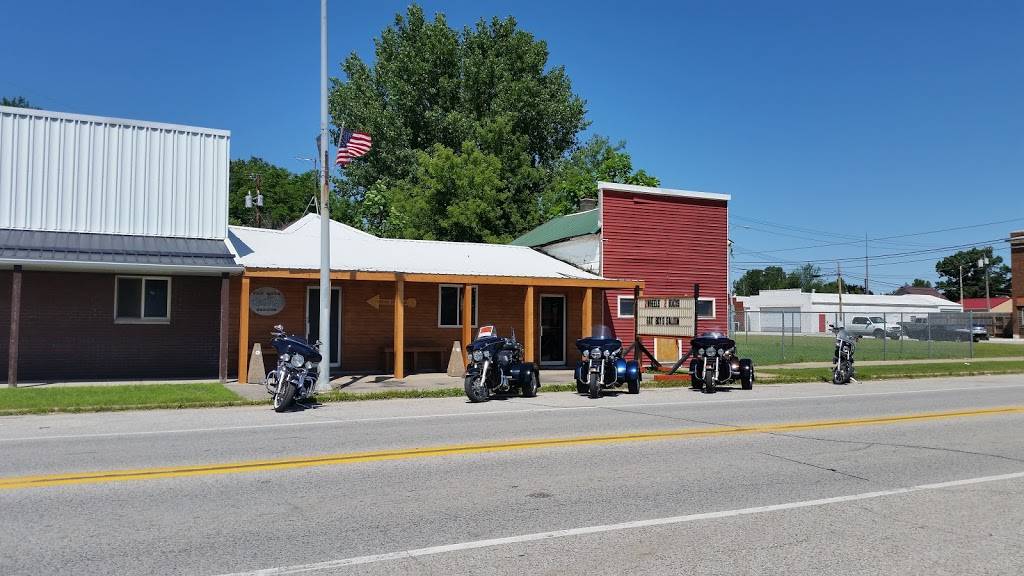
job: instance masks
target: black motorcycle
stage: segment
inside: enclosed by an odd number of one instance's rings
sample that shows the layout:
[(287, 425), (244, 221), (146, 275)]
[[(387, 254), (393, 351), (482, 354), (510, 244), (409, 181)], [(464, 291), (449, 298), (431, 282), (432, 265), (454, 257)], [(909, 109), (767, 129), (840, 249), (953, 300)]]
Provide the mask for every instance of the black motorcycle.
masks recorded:
[(702, 389), (706, 393), (715, 393), (718, 386), (732, 383), (738, 380), (743, 390), (751, 390), (755, 380), (754, 364), (751, 359), (739, 359), (736, 354), (736, 342), (720, 333), (712, 332), (703, 334), (691, 340), (691, 357), (690, 368), (691, 386), (695, 389)]
[(830, 329), (835, 333), (835, 342), (834, 353), (832, 361), (833, 367), (833, 383), (838, 385), (847, 384), (854, 378), (854, 353), (857, 340), (861, 337), (852, 335), (843, 327), (837, 327), (830, 324)]
[(464, 381), (464, 390), (470, 401), (474, 403), (487, 401), (492, 394), (507, 393), (518, 390), (522, 397), (535, 397), (540, 387), (539, 370), (535, 364), (523, 361), (523, 347), (516, 341), (514, 333), (511, 338), (499, 337), (491, 330), (481, 330), (487, 335), (481, 335), (466, 347), (469, 362)]
[(577, 340), (576, 345), (582, 356), (575, 369), (575, 377), (577, 392), (581, 394), (587, 393), (590, 398), (599, 398), (605, 388), (618, 387), (625, 383), (630, 394), (638, 394), (640, 389), (641, 374), (638, 362), (624, 360), (621, 341), (613, 338), (590, 337)]
[(313, 396), (318, 378), (318, 370), (322, 357), (319, 351), (319, 342), (311, 346), (304, 338), (296, 335), (287, 335), (282, 325), (276, 325), (273, 330), (271, 343), (278, 353), (278, 360), (275, 369), (268, 373), (266, 379), (266, 390), (272, 396), (274, 411), (283, 412), (296, 400), (300, 401)]

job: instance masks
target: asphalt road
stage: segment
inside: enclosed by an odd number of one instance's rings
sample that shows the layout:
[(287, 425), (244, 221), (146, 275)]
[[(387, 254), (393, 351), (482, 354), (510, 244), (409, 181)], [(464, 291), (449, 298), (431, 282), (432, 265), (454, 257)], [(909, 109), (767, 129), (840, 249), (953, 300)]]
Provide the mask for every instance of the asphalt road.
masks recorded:
[(899, 381), (844, 386), (821, 384), (770, 386), (705, 395), (685, 389), (647, 390), (594, 400), (564, 392), (471, 405), (455, 399), (344, 403), (280, 415), (264, 407), (0, 418), (0, 574), (225, 574), (229, 573), (418, 574), (1022, 574), (1024, 564), (1024, 377), (1009, 376)]

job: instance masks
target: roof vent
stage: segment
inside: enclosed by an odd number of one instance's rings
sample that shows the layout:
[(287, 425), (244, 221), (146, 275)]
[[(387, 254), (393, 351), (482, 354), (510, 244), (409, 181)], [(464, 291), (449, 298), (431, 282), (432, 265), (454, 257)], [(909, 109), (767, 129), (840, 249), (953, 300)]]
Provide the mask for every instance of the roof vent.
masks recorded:
[(580, 198), (578, 206), (578, 211), (581, 212), (596, 209), (597, 207), (597, 202), (598, 202), (596, 198)]

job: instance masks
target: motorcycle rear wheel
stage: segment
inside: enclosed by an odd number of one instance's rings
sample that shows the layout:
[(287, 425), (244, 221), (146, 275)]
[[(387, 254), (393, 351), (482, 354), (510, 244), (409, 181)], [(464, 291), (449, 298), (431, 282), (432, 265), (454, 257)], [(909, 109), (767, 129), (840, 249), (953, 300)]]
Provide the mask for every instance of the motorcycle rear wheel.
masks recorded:
[(601, 398), (601, 384), (599, 379), (598, 374), (594, 373), (590, 375), (588, 390), (590, 398)]
[(295, 387), (292, 383), (288, 382), (279, 386), (279, 392), (273, 396), (273, 407), (276, 412), (283, 412), (288, 409), (291, 404), (292, 403), (295, 391)]
[(472, 403), (486, 402), (489, 398), (489, 394), (485, 383), (481, 382), (480, 376), (467, 375), (464, 380), (464, 389), (467, 396)]
[(521, 396), (525, 398), (532, 398), (537, 396), (537, 392), (539, 388), (539, 380), (536, 372), (532, 372), (529, 381), (521, 387)]

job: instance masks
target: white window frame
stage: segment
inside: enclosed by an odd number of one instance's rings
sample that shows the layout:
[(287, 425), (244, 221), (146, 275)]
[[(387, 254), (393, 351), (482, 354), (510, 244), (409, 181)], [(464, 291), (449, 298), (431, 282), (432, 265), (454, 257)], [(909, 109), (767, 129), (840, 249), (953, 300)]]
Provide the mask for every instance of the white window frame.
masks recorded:
[[(115, 324), (169, 324), (171, 321), (172, 281), (172, 277), (166, 276), (117, 275), (115, 277), (114, 306), (113, 315)], [(128, 317), (119, 317), (118, 312), (119, 292), (121, 279), (137, 279), (141, 280), (140, 310), (140, 317), (136, 318)], [(167, 314), (163, 317), (145, 317), (145, 286), (147, 280), (167, 281), (167, 299), (166, 306)]]
[[(621, 294), (617, 296), (617, 308), (616, 310), (617, 318), (628, 318), (630, 319), (635, 318), (636, 306), (636, 301), (634, 295), (630, 294)], [(634, 314), (628, 315), (623, 315), (621, 312), (621, 303), (623, 299), (628, 299), (633, 300), (634, 306)]]
[[(442, 288), (450, 288), (463, 289), (467, 286), (460, 284), (438, 284), (437, 326), (440, 328), (462, 328), (463, 323), (451, 324), (442, 324)], [(479, 286), (472, 285), (468, 287), (471, 289), (473, 296), (472, 311), (475, 316), (471, 325), (474, 328), (478, 327), (479, 315)], [(458, 304), (459, 305), (457, 316), (461, 315), (462, 307), (462, 299), (460, 298)]]
[(700, 301), (710, 301), (712, 304), (712, 314), (709, 316), (702, 316), (696, 308), (696, 302), (695, 305), (695, 314), (697, 314), (697, 320), (711, 320), (716, 319), (717, 315), (717, 305), (716, 298), (706, 297), (701, 297), (697, 299)]

